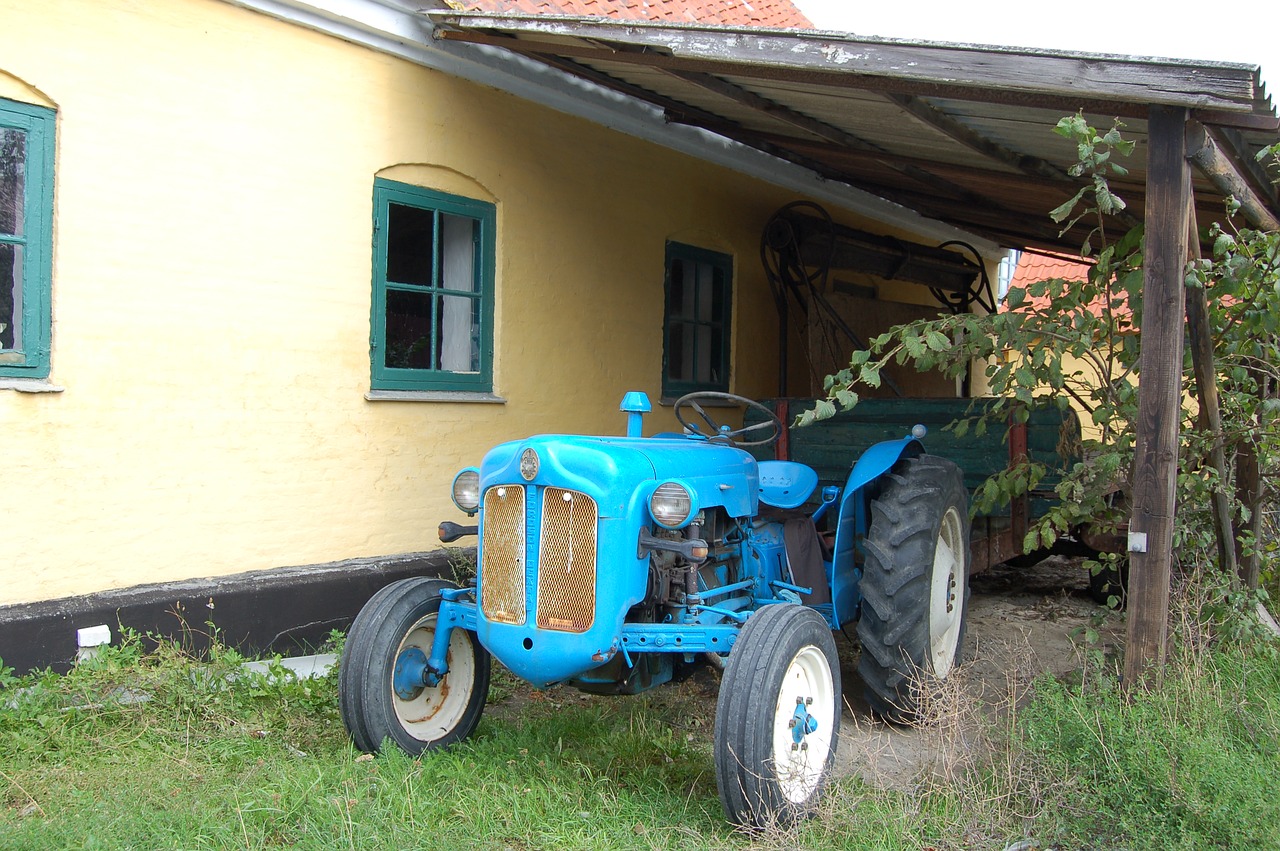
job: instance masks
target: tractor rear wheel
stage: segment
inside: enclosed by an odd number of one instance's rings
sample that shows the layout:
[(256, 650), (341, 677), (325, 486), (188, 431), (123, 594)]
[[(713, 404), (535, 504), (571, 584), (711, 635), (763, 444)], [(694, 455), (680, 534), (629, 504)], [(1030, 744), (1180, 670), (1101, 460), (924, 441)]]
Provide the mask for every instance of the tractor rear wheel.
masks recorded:
[(490, 675), (490, 656), (473, 633), (457, 627), (452, 631), (446, 658), (448, 672), (434, 688), (422, 684), (421, 675), (432, 648), (442, 591), (456, 587), (440, 579), (412, 578), (392, 583), (375, 594), (360, 611), (347, 637), (339, 666), (339, 698), (341, 717), (357, 748), (368, 753), (378, 751), (387, 740), (411, 755), (455, 743), (467, 737), (477, 725), (487, 697)]
[(841, 678), (835, 643), (826, 620), (813, 610), (797, 604), (770, 604), (748, 618), (728, 658), (720, 686), (715, 723), (714, 750), (717, 784), (727, 819), (750, 830), (789, 824), (812, 810), (820, 796), (834, 761), (841, 715)]
[(865, 543), (866, 560), (859, 586), (863, 599), (857, 630), (862, 649), (859, 671), (866, 687), (865, 696), (875, 712), (891, 721), (906, 722), (918, 718), (922, 686), (930, 678), (945, 679), (959, 660), (964, 636), (968, 597), (970, 526), (962, 471), (954, 463), (935, 456), (925, 455), (899, 461), (884, 478), (879, 495), (871, 503), (871, 523)]

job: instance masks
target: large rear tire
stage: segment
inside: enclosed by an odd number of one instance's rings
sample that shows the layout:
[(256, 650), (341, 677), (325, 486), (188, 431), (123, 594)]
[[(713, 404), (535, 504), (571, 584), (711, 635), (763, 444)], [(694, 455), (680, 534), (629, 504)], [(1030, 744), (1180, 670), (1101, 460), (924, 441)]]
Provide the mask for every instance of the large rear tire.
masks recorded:
[(860, 585), (863, 601), (857, 630), (862, 648), (859, 670), (866, 688), (865, 695), (874, 712), (892, 721), (909, 722), (919, 717), (921, 686), (928, 678), (945, 679), (961, 658), (969, 594), (968, 584), (970, 524), (962, 472), (956, 464), (932, 455), (900, 460), (884, 479), (879, 496), (871, 502), (871, 524), (865, 543), (866, 559)]
[(835, 643), (827, 622), (814, 610), (795, 604), (770, 604), (749, 617), (728, 659), (720, 687), (715, 724), (714, 753), (718, 790), (727, 819), (750, 830), (789, 824), (809, 813), (820, 797), (834, 762), (841, 715), (841, 678)]
[(368, 753), (378, 751), (387, 740), (411, 755), (452, 744), (469, 736), (478, 723), (487, 697), (490, 675), (490, 656), (473, 633), (456, 627), (451, 634), (447, 657), (448, 672), (437, 686), (396, 687), (396, 666), (422, 665), (430, 654), (443, 590), (456, 587), (440, 579), (410, 578), (384, 587), (368, 601), (354, 621), (345, 643), (339, 670), (339, 700), (341, 717), (357, 748)]

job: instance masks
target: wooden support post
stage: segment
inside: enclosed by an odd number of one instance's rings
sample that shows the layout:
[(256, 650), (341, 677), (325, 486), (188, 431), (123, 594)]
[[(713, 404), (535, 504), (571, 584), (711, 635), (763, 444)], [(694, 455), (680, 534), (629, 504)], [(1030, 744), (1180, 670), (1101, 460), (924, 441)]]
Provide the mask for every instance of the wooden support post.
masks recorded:
[[(1237, 571), (1231, 504), (1228, 496), (1229, 470), (1226, 461), (1211, 330), (1209, 326), (1207, 295), (1201, 286), (1187, 289), (1186, 298), (1186, 314), (1199, 406), (1199, 425), (1212, 436), (1210, 464), (1217, 473), (1219, 485), (1212, 493), (1212, 507), (1219, 559), (1219, 569), (1234, 577)], [(1188, 236), (1191, 259), (1200, 260), (1201, 252), (1194, 205), (1190, 205), (1188, 216)]]
[[(1026, 422), (1018, 422), (1012, 413), (1008, 421), (1009, 467), (1012, 468), (1028, 462), (1028, 439)], [(1015, 545), (1021, 550), (1027, 533), (1029, 522), (1029, 502), (1028, 495), (1024, 493), (1013, 498), (1010, 505), (1011, 528)]]
[(1239, 573), (1242, 584), (1249, 589), (1257, 589), (1260, 583), (1261, 559), (1256, 544), (1260, 539), (1262, 532), (1262, 481), (1257, 449), (1253, 443), (1246, 439), (1237, 446), (1235, 454), (1237, 471), (1237, 500), (1251, 512), (1249, 520), (1242, 525), (1242, 531), (1249, 533), (1255, 543), (1254, 552), (1246, 554), (1237, 540), (1236, 556), (1239, 562)]
[(1189, 175), (1184, 133), (1188, 116), (1185, 109), (1155, 106), (1150, 109), (1147, 189), (1145, 215), (1144, 307), (1141, 334), (1139, 405), (1135, 453), (1133, 515), (1130, 522), (1131, 561), (1127, 637), (1123, 682), (1128, 689), (1151, 685), (1163, 672), (1167, 641), (1175, 491), (1177, 471), (1185, 298), (1184, 271), (1187, 254), (1187, 214), (1190, 206)]

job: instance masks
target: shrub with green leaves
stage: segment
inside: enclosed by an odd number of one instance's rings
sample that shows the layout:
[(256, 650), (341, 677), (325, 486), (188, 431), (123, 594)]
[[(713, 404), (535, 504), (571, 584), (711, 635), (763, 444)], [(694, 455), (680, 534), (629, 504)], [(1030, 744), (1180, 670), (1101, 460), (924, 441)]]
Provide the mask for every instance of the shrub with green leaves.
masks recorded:
[[(1060, 501), (1029, 530), (1023, 544), (1029, 553), (1088, 523), (1095, 531), (1112, 531), (1127, 518), (1135, 446), (1143, 300), (1143, 233), (1140, 226), (1119, 234), (1107, 232), (1107, 218), (1125, 210), (1125, 202), (1110, 189), (1107, 176), (1127, 173), (1118, 161), (1135, 147), (1122, 137), (1120, 124), (1101, 134), (1078, 115), (1062, 119), (1055, 131), (1076, 143), (1079, 159), (1071, 174), (1087, 179), (1074, 197), (1049, 214), (1067, 230), (1082, 220), (1097, 222), (1082, 245), (1081, 258), (1088, 270), (1084, 280), (1052, 279), (1009, 289), (1003, 310), (987, 315), (961, 313), (895, 326), (852, 355), (848, 367), (825, 379), (826, 398), (796, 420), (800, 427), (858, 405), (860, 387), (880, 387), (882, 369), (892, 361), (955, 377), (980, 368), (996, 402), (949, 426), (959, 435), (1026, 419), (1031, 404), (1050, 404), (1080, 410), (1088, 423), (1080, 448), (1083, 460), (1061, 474), (1056, 490)], [(1242, 550), (1265, 558), (1264, 577), (1274, 582), (1278, 542), (1256, 530), (1275, 527), (1280, 457), (1280, 234), (1214, 224), (1208, 234), (1214, 245), (1213, 257), (1188, 263), (1186, 286), (1202, 288), (1208, 299), (1217, 381), (1222, 402), (1222, 438), (1228, 446), (1253, 458), (1264, 473), (1260, 498), (1238, 498), (1231, 468), (1222, 475), (1208, 462), (1215, 434), (1199, 418), (1190, 353), (1186, 358), (1175, 552), (1185, 567), (1216, 561), (1211, 495), (1222, 491), (1231, 499)], [(985, 514), (1036, 487), (1048, 470), (1040, 463), (1024, 463), (994, 476), (975, 493), (974, 510)], [(1280, 144), (1262, 153), (1280, 175)], [(1234, 577), (1218, 577), (1225, 594), (1238, 585)], [(1257, 597), (1242, 596), (1238, 608)], [(1256, 511), (1260, 525), (1249, 525)]]

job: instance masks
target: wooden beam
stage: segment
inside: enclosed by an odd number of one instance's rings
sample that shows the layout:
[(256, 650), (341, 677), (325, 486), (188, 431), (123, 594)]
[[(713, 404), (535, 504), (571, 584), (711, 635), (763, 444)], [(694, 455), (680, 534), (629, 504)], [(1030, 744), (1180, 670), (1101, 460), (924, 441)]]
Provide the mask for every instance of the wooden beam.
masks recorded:
[(1280, 221), (1253, 189), (1248, 180), (1222, 151), (1203, 125), (1193, 122), (1188, 124), (1185, 133), (1185, 144), (1188, 157), (1223, 196), (1234, 196), (1240, 204), (1240, 210), (1250, 225), (1256, 229), (1268, 231), (1280, 230)]
[(1208, 134), (1248, 181), (1250, 186), (1272, 210), (1280, 210), (1280, 188), (1273, 182), (1275, 178), (1250, 150), (1239, 131), (1228, 127), (1214, 126), (1206, 124), (1205, 127)]
[(835, 144), (841, 148), (878, 154), (885, 153), (883, 148), (834, 126), (785, 106), (747, 89), (716, 76), (699, 72), (669, 71), (669, 75), (772, 118)]
[[(992, 102), (1037, 104), (1072, 112), (1080, 108), (1105, 114), (1144, 113), (1151, 103), (1243, 113), (1253, 112), (1258, 98), (1258, 67), (1232, 63), (1203, 63), (1108, 56), (1033, 49), (917, 43), (819, 34), (781, 33), (767, 30), (727, 32), (695, 26), (668, 26), (607, 19), (578, 20), (441, 11), (428, 16), (444, 26), (435, 30), (437, 38), (483, 43), (490, 37), (479, 30), (520, 35), (523, 45), (509, 49), (663, 66), (677, 69), (826, 83), (841, 87)], [(621, 54), (573, 40), (578, 39), (641, 47), (645, 52)]]
[[(1074, 177), (1046, 160), (1012, 150), (984, 136), (953, 117), (915, 96), (888, 94), (886, 98), (897, 105), (911, 116), (975, 151), (992, 160), (1012, 167), (1030, 176), (1047, 178), (1075, 188), (1084, 185), (1087, 181)], [(1131, 228), (1140, 224), (1139, 220), (1123, 209), (1117, 216)]]
[[(732, 132), (738, 140), (753, 146), (768, 145), (780, 147), (820, 160), (835, 159), (842, 165), (853, 164), (880, 169), (889, 168), (905, 174), (905, 166), (928, 170), (942, 178), (953, 182), (960, 177), (983, 183), (999, 183), (1001, 188), (1000, 196), (1007, 196), (1006, 188), (1012, 186), (1027, 186), (1063, 188), (1060, 180), (1031, 177), (1018, 171), (1002, 171), (943, 160), (928, 160), (923, 157), (898, 154), (878, 148), (853, 148), (820, 139), (805, 138), (747, 128), (720, 118), (708, 122), (686, 118), (672, 111), (667, 116), (668, 122), (699, 127), (722, 136)], [(1061, 200), (1071, 197), (1072, 189), (1063, 195)]]
[(1131, 557), (1127, 638), (1123, 680), (1126, 689), (1140, 688), (1160, 679), (1166, 658), (1180, 412), (1185, 304), (1184, 268), (1187, 255), (1188, 211), (1190, 207), (1189, 170), (1185, 144), (1186, 109), (1157, 106), (1150, 109), (1144, 269), (1144, 309), (1142, 318), (1138, 416), (1133, 477), (1134, 506), (1129, 528)]
[(1036, 157), (1020, 153), (999, 144), (917, 97), (906, 95), (887, 94), (886, 98), (915, 118), (987, 158), (1014, 168), (1026, 174), (1052, 180), (1061, 183), (1078, 184), (1078, 180), (1051, 163)]
[[(1210, 464), (1217, 473), (1219, 485), (1213, 492), (1211, 498), (1220, 569), (1232, 577), (1237, 574), (1236, 555), (1231, 508), (1227, 489), (1231, 473), (1226, 462), (1213, 345), (1206, 292), (1203, 287), (1188, 287), (1186, 294), (1186, 315), (1198, 400), (1198, 423), (1211, 437)], [(1188, 217), (1188, 237), (1190, 260), (1201, 260), (1201, 250), (1194, 206)]]
[[(872, 154), (887, 153), (884, 149), (845, 131), (730, 82), (709, 74), (678, 71), (669, 71), (670, 75), (821, 138), (847, 149)], [(894, 169), (922, 185), (971, 204), (1000, 207), (996, 199), (978, 193), (939, 176), (917, 165), (885, 162), (886, 167)]]
[(1280, 131), (1280, 118), (1273, 113), (1269, 114), (1226, 112), (1214, 110), (1196, 109), (1190, 114), (1193, 119), (1207, 125), (1218, 127), (1227, 127), (1235, 129), (1268, 132)]

